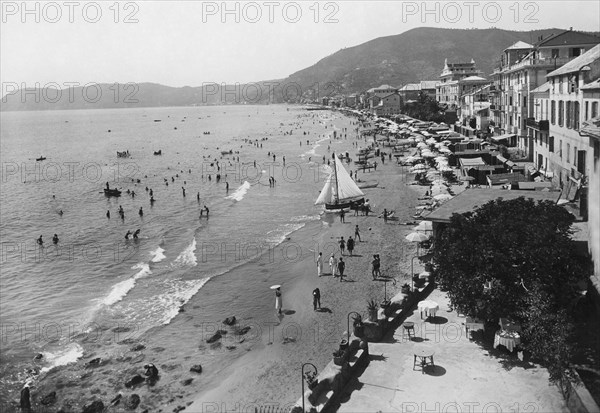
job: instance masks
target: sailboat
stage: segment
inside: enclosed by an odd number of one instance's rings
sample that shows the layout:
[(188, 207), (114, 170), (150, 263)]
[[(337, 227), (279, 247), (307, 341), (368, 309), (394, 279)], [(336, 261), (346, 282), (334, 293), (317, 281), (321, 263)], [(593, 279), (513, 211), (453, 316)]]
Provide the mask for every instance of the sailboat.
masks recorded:
[(334, 161), (332, 171), (327, 179), (321, 192), (314, 205), (324, 205), (327, 210), (347, 208), (354, 204), (357, 205), (364, 203), (364, 194), (347, 172), (339, 158), (334, 155), (333, 157)]

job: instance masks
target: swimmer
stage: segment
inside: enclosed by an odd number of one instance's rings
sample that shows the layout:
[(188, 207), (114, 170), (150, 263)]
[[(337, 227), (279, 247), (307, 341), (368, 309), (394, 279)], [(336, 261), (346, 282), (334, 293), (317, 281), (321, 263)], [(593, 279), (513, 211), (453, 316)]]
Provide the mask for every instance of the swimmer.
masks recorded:
[(56, 244), (59, 242), (59, 239), (57, 235), (58, 234), (54, 234), (53, 238), (52, 239), (53, 243)]
[(43, 242), (44, 242), (42, 238), (42, 235), (40, 235), (40, 236), (37, 240), (37, 244), (41, 246), (43, 246)]
[(128, 230), (125, 236), (125, 239), (128, 240), (130, 235), (132, 234), (130, 230)]
[(140, 207), (139, 212), (139, 216), (143, 216), (144, 212), (143, 214), (143, 209), (144, 208)]
[(134, 232), (133, 237), (134, 239), (138, 239), (138, 236), (141, 230), (139, 229), (138, 229)]

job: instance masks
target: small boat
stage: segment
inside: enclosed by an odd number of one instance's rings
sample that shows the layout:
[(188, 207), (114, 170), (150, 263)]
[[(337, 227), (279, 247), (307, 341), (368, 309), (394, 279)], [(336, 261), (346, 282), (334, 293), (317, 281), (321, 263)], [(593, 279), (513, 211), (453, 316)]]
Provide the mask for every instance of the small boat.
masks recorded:
[(120, 190), (116, 189), (106, 189), (105, 187), (104, 192), (104, 194), (109, 197), (120, 197), (122, 192)]
[(364, 194), (350, 176), (337, 156), (334, 156), (333, 170), (328, 177), (322, 190), (314, 205), (325, 205), (325, 210), (333, 210), (347, 208), (364, 203)]
[(159, 151), (154, 151), (153, 154), (157, 156), (163, 155), (162, 154), (162, 150), (157, 150)]
[(376, 188), (378, 185), (378, 181), (374, 181), (376, 182), (367, 182), (361, 183), (357, 186), (361, 189)]
[(36, 161), (43, 161), (47, 159), (47, 158), (42, 156), (38, 158), (36, 158)]

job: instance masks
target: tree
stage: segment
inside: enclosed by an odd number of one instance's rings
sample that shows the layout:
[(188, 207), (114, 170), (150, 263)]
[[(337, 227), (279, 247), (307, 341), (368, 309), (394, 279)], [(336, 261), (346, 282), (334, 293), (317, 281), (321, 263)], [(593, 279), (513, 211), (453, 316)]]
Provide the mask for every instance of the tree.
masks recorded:
[(553, 382), (562, 380), (567, 369), (572, 350), (569, 340), (573, 324), (572, 317), (574, 306), (579, 295), (577, 283), (586, 279), (583, 265), (576, 256), (570, 237), (573, 217), (563, 208), (550, 201), (535, 202), (523, 197), (506, 201), (500, 199), (489, 202), (472, 212), (453, 215), (447, 228), (437, 236), (434, 246), (434, 272), (440, 288), (447, 292), (453, 306), (470, 315), (490, 320), (506, 317), (521, 323), (523, 328), (522, 347), (547, 367)]
[(436, 100), (431, 98), (427, 93), (420, 91), (416, 101), (406, 104), (403, 109), (404, 113), (411, 117), (419, 119), (423, 121), (427, 121), (442, 122), (444, 119), (443, 111)]

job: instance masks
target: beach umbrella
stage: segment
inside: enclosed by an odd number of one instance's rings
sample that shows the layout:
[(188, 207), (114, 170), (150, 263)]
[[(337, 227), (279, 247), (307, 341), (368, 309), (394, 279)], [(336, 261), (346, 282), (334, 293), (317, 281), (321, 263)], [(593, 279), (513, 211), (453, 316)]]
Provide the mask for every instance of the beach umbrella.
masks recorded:
[(416, 231), (431, 231), (433, 230), (432, 225), (432, 221), (428, 221), (424, 220), (425, 221), (421, 221), (414, 229)]
[(420, 232), (412, 232), (405, 237), (406, 240), (410, 242), (422, 242), (428, 240), (431, 236), (424, 234)]
[(433, 195), (433, 199), (437, 200), (438, 201), (446, 201), (453, 198), (451, 195), (447, 194), (439, 194), (434, 196)]

